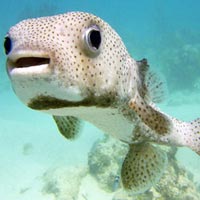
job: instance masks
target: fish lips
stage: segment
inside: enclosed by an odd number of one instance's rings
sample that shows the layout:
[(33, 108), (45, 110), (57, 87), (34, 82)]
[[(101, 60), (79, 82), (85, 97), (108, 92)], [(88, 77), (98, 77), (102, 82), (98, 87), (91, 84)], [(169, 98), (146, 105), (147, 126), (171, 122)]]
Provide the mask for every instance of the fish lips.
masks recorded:
[(37, 95), (41, 90), (41, 92), (45, 92), (42, 86), (43, 86), (47, 87), (51, 81), (51, 76), (53, 72), (53, 63), (49, 56), (44, 54), (39, 53), (29, 52), (25, 51), (27, 52), (13, 53), (9, 55), (8, 54), (6, 66), (7, 72), (7, 73), (11, 81), (12, 87), (19, 99), (26, 104), (29, 102), (30, 98), (31, 98)]
[(8, 57), (7, 62), (7, 72), (10, 78), (11, 77), (12, 79), (12, 76), (18, 75), (38, 74), (36, 73), (40, 74), (49, 72), (52, 60), (51, 62), (51, 60), (49, 56), (45, 56), (29, 55), (17, 55), (10, 57)]

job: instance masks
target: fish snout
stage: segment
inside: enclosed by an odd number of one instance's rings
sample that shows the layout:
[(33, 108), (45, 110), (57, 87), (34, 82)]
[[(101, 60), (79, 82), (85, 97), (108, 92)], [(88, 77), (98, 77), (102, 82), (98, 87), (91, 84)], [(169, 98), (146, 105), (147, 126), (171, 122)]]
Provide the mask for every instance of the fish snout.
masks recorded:
[(53, 69), (54, 64), (53, 57), (44, 51), (30, 49), (29, 47), (25, 48), (20, 46), (20, 42), (14, 38), (8, 35), (5, 38), (4, 45), (5, 53), (7, 57), (6, 66), (7, 73), (11, 81), (12, 86), (16, 94), (24, 104), (25, 103), (27, 106), (31, 99), (38, 95), (47, 93), (49, 86), (52, 81)]

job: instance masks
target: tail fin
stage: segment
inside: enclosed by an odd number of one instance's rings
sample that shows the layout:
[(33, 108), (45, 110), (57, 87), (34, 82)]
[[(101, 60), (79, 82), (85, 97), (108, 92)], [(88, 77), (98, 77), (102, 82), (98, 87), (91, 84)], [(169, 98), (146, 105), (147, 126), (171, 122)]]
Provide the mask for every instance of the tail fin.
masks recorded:
[(190, 148), (198, 154), (200, 155), (200, 118), (197, 119), (191, 122), (185, 122), (175, 121), (174, 126), (176, 128), (176, 132), (180, 134), (182, 139), (182, 145)]

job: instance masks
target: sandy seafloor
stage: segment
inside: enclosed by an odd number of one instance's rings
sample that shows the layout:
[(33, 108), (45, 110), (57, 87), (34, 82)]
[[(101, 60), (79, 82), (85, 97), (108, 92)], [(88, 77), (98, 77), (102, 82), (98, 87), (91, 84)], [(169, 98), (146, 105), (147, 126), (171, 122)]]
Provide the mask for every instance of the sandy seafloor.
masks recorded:
[[(34, 111), (24, 106), (17, 98), (7, 83), (2, 89), (1, 95), (0, 112), (0, 168), (0, 199), (11, 200), (30, 200), (34, 199), (41, 200), (53, 200), (57, 199), (53, 195), (44, 193), (42, 188), (44, 187), (43, 175), (46, 171), (62, 168), (70, 168), (75, 170), (79, 167), (87, 166), (88, 153), (94, 141), (103, 136), (102, 132), (86, 122), (79, 138), (74, 141), (67, 141), (58, 131), (52, 119), (49, 115)], [(164, 105), (160, 105), (162, 110), (173, 116), (183, 120), (191, 120), (200, 116), (200, 96), (195, 93), (192, 94), (188, 92), (187, 94), (175, 94), (170, 96)], [(112, 200), (113, 194), (105, 192), (100, 188), (95, 180), (89, 174), (82, 179), (78, 200)], [(200, 183), (200, 176), (199, 171), (200, 161), (200, 157), (188, 149), (184, 148), (180, 148), (177, 155), (178, 160), (186, 168), (193, 173), (195, 182)]]

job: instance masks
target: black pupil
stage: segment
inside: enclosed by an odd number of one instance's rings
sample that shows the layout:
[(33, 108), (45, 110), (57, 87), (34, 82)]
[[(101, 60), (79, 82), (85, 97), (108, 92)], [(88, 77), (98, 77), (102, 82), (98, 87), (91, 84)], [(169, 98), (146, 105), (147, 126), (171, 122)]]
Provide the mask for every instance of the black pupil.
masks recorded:
[(91, 44), (94, 48), (99, 49), (101, 42), (101, 36), (100, 31), (94, 30), (93, 29), (90, 33), (90, 40)]
[(12, 47), (12, 43), (10, 38), (9, 37), (5, 37), (4, 46), (6, 55), (9, 54), (10, 50), (11, 52)]

